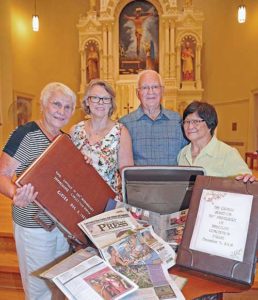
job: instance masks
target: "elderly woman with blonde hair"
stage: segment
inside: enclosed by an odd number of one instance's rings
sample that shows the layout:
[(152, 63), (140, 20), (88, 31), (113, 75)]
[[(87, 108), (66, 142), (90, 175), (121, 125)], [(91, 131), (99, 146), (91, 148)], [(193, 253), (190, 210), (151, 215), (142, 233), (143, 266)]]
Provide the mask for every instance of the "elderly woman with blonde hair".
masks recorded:
[[(55, 290), (49, 287), (47, 282), (34, 275), (34, 272), (52, 262), (69, 251), (69, 244), (61, 231), (56, 227), (51, 232), (47, 231), (35, 220), (35, 216), (40, 212), (40, 208), (34, 203), (37, 193), (32, 185), (28, 184), (18, 189), (13, 181), (14, 176), (19, 177), (44, 151), (58, 135), (62, 134), (61, 128), (68, 123), (74, 111), (76, 102), (76, 95), (70, 88), (59, 82), (53, 82), (46, 85), (43, 89), (40, 96), (41, 108), (41, 116), (39, 120), (29, 122), (16, 128), (5, 145), (0, 160), (0, 192), (12, 200), (12, 210), (14, 233), (15, 240), (23, 286), (26, 298), (32, 300), (48, 300), (53, 299)], [(46, 216), (43, 212), (41, 218), (48, 226), (54, 222)]]

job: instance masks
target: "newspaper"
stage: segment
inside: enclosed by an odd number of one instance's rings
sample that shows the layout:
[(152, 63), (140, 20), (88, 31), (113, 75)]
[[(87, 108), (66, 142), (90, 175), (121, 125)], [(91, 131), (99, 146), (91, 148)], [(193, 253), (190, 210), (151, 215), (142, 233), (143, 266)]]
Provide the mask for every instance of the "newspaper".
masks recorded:
[(57, 263), (53, 266), (40, 274), (40, 277), (51, 280), (58, 275), (74, 267), (85, 260), (95, 255), (99, 255), (96, 249), (91, 247), (86, 247), (88, 248), (78, 250), (78, 251), (72, 254), (58, 263)]
[(179, 289), (182, 290), (183, 288), (186, 284), (188, 280), (187, 278), (183, 277), (173, 274), (169, 274), (172, 279), (176, 284)]
[(167, 221), (166, 228), (164, 228), (165, 238), (166, 241), (172, 246), (175, 251), (177, 251), (178, 247), (181, 243), (185, 226), (188, 213), (188, 209), (177, 212), (168, 215)]
[(156, 234), (169, 244), (176, 252), (181, 242), (186, 221), (188, 212), (188, 209), (187, 209), (169, 214), (162, 215), (159, 213), (154, 212), (140, 208), (121, 202), (116, 201), (115, 208), (120, 208), (125, 207), (137, 221), (137, 222), (143, 226), (152, 225), (153, 228)]
[(123, 207), (100, 214), (86, 220), (78, 224), (80, 227), (98, 248), (101, 255), (113, 268), (133, 281), (141, 288), (124, 298), (133, 300), (142, 299), (178, 299), (180, 300), (185, 299), (175, 282), (169, 274), (167, 270), (175, 264), (176, 255), (173, 249), (161, 238), (156, 234), (151, 226), (144, 227), (135, 220), (131, 214)]
[(125, 208), (120, 208), (105, 212), (91, 218), (82, 221), (78, 225), (83, 231), (92, 241), (96, 246), (99, 250), (100, 249), (117, 241), (121, 239), (131, 233), (142, 227), (131, 215)]
[(177, 285), (167, 270), (163, 265), (157, 264), (159, 265), (135, 265), (127, 267), (119, 266), (115, 268), (118, 271), (135, 282), (139, 286), (138, 290), (124, 298), (126, 300), (140, 300), (138, 299), (151, 300), (176, 299), (181, 300), (185, 299), (182, 293)]
[(175, 263), (176, 254), (172, 248), (161, 238), (154, 232), (151, 226), (145, 227), (138, 224), (128, 211), (124, 208), (118, 208), (98, 215), (88, 219), (84, 220), (78, 224), (80, 227), (98, 248), (101, 254), (106, 261), (110, 261), (111, 265), (121, 264), (121, 265), (144, 264), (155, 264), (160, 263), (165, 264), (167, 268), (172, 267)]
[(60, 274), (53, 278), (54, 282), (65, 295), (70, 300), (95, 299), (95, 300), (102, 299), (113, 299), (117, 300), (122, 298), (137, 290), (138, 286), (132, 281), (120, 273), (116, 271), (108, 264), (104, 260), (97, 256), (93, 256), (84, 261), (63, 273)]
[[(177, 297), (177, 299), (183, 299), (181, 294), (178, 292), (178, 288), (181, 290), (186, 283), (188, 279), (175, 275), (169, 274), (164, 266), (156, 265), (136, 265), (132, 266), (128, 266), (128, 268), (120, 266), (113, 267), (119, 272), (129, 278), (138, 285), (140, 289), (125, 297), (125, 299), (156, 299), (168, 299), (167, 296), (175, 294)], [(89, 258), (93, 256), (97, 253), (96, 249), (89, 247), (85, 249), (81, 249), (46, 271), (40, 274), (41, 277), (52, 280), (53, 278), (66, 271), (74, 267)], [(171, 279), (167, 279), (168, 274)]]

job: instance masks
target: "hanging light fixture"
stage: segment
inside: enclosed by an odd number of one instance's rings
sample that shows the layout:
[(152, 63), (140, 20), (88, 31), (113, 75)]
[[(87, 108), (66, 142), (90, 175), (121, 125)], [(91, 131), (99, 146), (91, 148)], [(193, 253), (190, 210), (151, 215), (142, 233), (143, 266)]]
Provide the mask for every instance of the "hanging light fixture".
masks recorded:
[(242, 3), (243, 4), (239, 5), (238, 10), (238, 22), (241, 23), (245, 23), (246, 19), (246, 6)]
[(35, 2), (34, 1), (35, 7), (35, 12), (33, 16), (32, 17), (32, 27), (33, 31), (38, 32), (39, 30), (39, 17), (36, 13), (36, 0), (34, 0)]

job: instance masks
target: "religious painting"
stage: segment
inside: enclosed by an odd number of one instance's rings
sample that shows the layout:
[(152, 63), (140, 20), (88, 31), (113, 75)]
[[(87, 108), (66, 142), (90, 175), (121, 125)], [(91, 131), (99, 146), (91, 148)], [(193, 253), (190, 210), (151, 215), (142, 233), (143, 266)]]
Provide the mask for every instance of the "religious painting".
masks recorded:
[(181, 46), (181, 73), (182, 81), (194, 81), (195, 79), (195, 62), (196, 44), (196, 40), (193, 36), (189, 35), (187, 35), (182, 39)]
[(132, 1), (124, 7), (124, 8), (121, 12), (119, 19), (119, 62), (120, 74), (136, 74), (145, 69), (152, 69), (158, 71), (159, 65), (159, 18), (158, 13), (154, 5), (146, 1)]
[(85, 46), (86, 54), (86, 80), (88, 84), (92, 79), (95, 79), (100, 77), (100, 74), (99, 69), (100, 71), (99, 62), (99, 47), (98, 43), (94, 40), (91, 40), (87, 42)]
[(33, 96), (29, 94), (16, 92), (14, 94), (14, 103), (15, 121), (15, 125), (20, 126), (25, 124), (31, 120), (32, 112), (32, 102)]

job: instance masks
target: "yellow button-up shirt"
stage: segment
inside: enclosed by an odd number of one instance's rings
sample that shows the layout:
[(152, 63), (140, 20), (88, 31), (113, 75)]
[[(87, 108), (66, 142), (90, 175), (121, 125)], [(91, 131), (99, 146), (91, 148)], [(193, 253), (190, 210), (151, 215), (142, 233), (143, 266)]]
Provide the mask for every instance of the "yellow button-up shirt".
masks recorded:
[(209, 143), (204, 147), (198, 155), (193, 162), (191, 152), (191, 143), (184, 147), (180, 152), (177, 159), (178, 165), (189, 166), (199, 166), (203, 167), (206, 171), (206, 175), (211, 176), (221, 177), (236, 176), (240, 174), (252, 174), (251, 170), (250, 170), (245, 162), (236, 149), (220, 141), (214, 136), (213, 136)]

